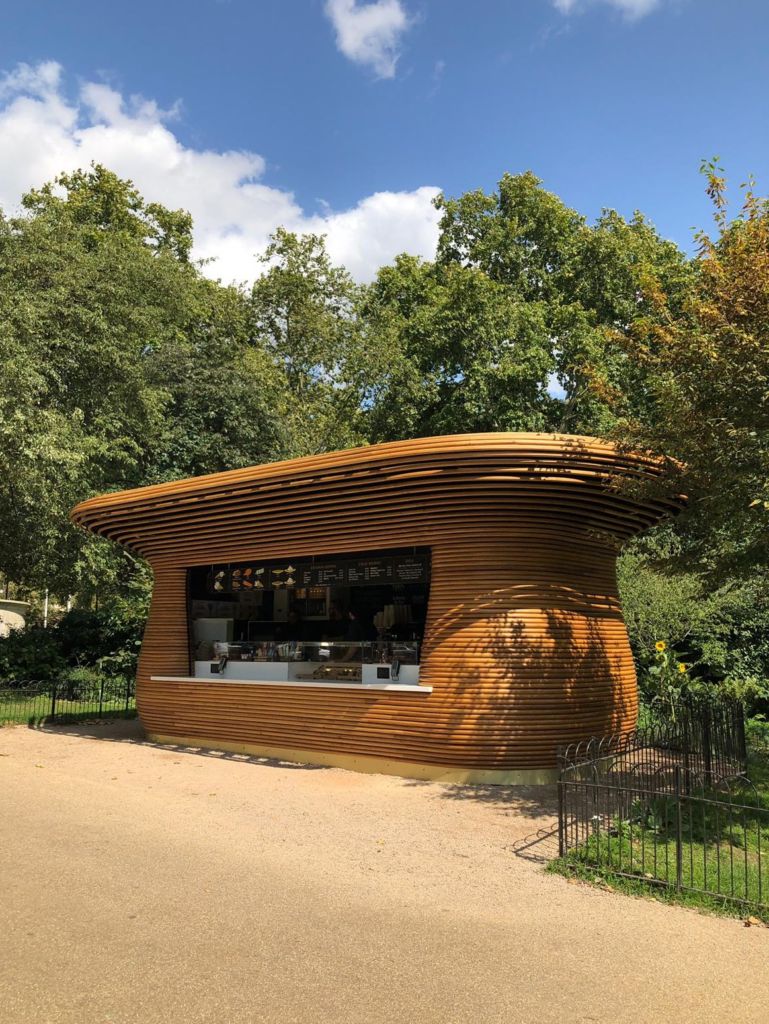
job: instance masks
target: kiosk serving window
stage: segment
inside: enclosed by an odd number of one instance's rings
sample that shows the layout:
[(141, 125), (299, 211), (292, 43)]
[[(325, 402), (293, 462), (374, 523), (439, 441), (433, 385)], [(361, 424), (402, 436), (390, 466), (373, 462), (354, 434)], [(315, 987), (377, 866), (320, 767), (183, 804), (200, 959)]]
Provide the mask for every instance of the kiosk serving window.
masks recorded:
[(218, 675), (241, 680), (368, 682), (386, 679), (403, 683), (418, 683), (419, 648), (424, 632), (430, 584), (430, 551), (424, 547), (381, 551), (200, 566), (189, 569), (190, 631), (196, 675)]

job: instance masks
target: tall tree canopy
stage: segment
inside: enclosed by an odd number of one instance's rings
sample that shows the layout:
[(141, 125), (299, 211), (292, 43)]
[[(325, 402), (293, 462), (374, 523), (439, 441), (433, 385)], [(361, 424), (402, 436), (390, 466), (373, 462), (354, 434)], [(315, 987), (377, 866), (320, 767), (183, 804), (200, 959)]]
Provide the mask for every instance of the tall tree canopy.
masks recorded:
[(688, 507), (679, 524), (685, 558), (722, 580), (735, 572), (744, 575), (769, 568), (769, 200), (757, 197), (751, 183), (745, 185), (742, 209), (730, 220), (726, 198), (726, 183), (716, 163), (704, 167), (715, 212), (715, 234), (699, 234), (699, 252), (693, 263), (692, 285), (682, 305), (673, 305), (661, 279), (648, 281), (647, 293), (653, 313), (636, 321), (623, 340), (630, 360), (643, 367), (648, 416), (628, 414), (618, 435), (630, 445), (648, 448), (665, 460), (664, 486), (675, 486), (689, 496)]
[(289, 438), (288, 449), (292, 455), (310, 454), (365, 443), (362, 403), (365, 391), (364, 368), (359, 318), (356, 314), (360, 291), (346, 270), (332, 265), (322, 237), (314, 235), (299, 236), (279, 228), (261, 259), (266, 272), (255, 282), (250, 299), (254, 342), (270, 356), (284, 381), (285, 399), (279, 414)]
[(99, 491), (137, 485), (277, 457), (285, 450), (274, 394), (283, 384), (268, 354), (251, 347), (250, 312), (246, 296), (206, 280), (188, 258), (191, 245), (190, 216), (144, 202), (134, 187), (100, 166), (70, 175), (24, 197), (25, 215), (0, 221), (0, 416), (0, 570), (8, 579), (69, 592), (108, 570), (79, 532), (68, 526), (68, 511), (77, 501)]
[(509, 429), (604, 433), (614, 425), (619, 398), (631, 409), (645, 396), (638, 380), (639, 369), (615, 336), (627, 333), (637, 320), (655, 317), (655, 307), (645, 296), (644, 282), (655, 280), (675, 310), (682, 304), (690, 276), (685, 256), (638, 214), (629, 222), (609, 210), (592, 226), (545, 189), (533, 174), (504, 175), (496, 193), (470, 192), (456, 199), (438, 198), (436, 204), (442, 212), (436, 262), (426, 263), (405, 255), (380, 271), (363, 304), (363, 324), (383, 359), (372, 385), (371, 435), (378, 439), (452, 431)]

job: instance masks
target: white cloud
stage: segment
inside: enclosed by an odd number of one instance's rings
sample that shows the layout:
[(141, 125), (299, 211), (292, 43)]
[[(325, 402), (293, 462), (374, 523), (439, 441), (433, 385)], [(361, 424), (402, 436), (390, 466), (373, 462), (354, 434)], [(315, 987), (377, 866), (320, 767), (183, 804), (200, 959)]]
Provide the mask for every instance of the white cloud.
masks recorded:
[(327, 0), (325, 10), (335, 30), (338, 50), (352, 61), (370, 67), (381, 78), (394, 78), (401, 36), (412, 23), (400, 0), (379, 0), (375, 2), (359, 4), (354, 0)]
[(552, 0), (555, 7), (564, 14), (569, 14), (580, 9), (590, 3), (604, 3), (615, 8), (632, 20), (642, 17), (654, 10), (660, 5), (661, 0)]
[(357, 279), (364, 280), (371, 276), (371, 268), (376, 268), (390, 261), (393, 255), (405, 251), (430, 257), (434, 257), (437, 238), (437, 212), (432, 205), (432, 200), (439, 190), (433, 187), (424, 186), (411, 192), (380, 192), (365, 198), (355, 207), (347, 211), (306, 221), (308, 230), (327, 234), (328, 248), (338, 262), (346, 266)]
[(126, 98), (108, 86), (92, 82), (82, 84), (75, 99), (68, 99), (62, 88), (62, 67), (51, 61), (36, 66), (20, 65), (0, 81), (0, 203), (5, 211), (16, 210), (22, 193), (54, 178), (57, 174), (99, 162), (132, 181), (147, 199), (190, 211), (195, 221), (195, 258), (215, 258), (205, 272), (226, 282), (250, 280), (260, 272), (255, 256), (264, 250), (270, 234), (280, 225), (297, 232), (310, 231), (326, 234), (331, 258), (347, 266), (360, 281), (372, 278), (377, 268), (402, 250), (432, 258), (438, 234), (438, 214), (430, 202), (439, 189), (425, 186), (410, 192), (382, 192), (367, 196), (351, 209), (314, 214), (303, 211), (291, 192), (264, 184), (265, 160), (255, 152), (198, 150), (184, 146), (168, 126), (178, 110), (163, 111), (153, 102), (137, 97)]

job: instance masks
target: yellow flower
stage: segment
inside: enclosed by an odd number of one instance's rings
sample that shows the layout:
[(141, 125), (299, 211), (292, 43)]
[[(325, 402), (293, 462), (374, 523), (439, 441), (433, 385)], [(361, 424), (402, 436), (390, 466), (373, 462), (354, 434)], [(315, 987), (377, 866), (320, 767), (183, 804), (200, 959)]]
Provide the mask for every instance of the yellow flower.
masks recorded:
[(682, 663), (678, 663), (678, 672), (681, 674), (685, 673), (687, 670), (686, 664)]
[(666, 648), (667, 644), (663, 641), (658, 641), (655, 645), (656, 650), (659, 652), (663, 652)]

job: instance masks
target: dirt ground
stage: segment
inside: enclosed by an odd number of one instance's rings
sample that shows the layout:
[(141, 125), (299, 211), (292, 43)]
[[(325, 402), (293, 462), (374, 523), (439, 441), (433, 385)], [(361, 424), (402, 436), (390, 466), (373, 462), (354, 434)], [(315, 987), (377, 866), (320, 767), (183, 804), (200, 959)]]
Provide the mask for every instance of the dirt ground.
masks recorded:
[(553, 792), (538, 789), (453, 786), (261, 761), (248, 757), (146, 744), (135, 721), (109, 725), (38, 730), (19, 727), (0, 730), (0, 1018), (4, 1024), (151, 1024), (177, 1021), (192, 1024), (402, 1024), (556, 1024), (637, 1024), (712, 1020), (767, 1021), (769, 1000), (769, 930), (566, 882), (541, 870), (553, 850)]

